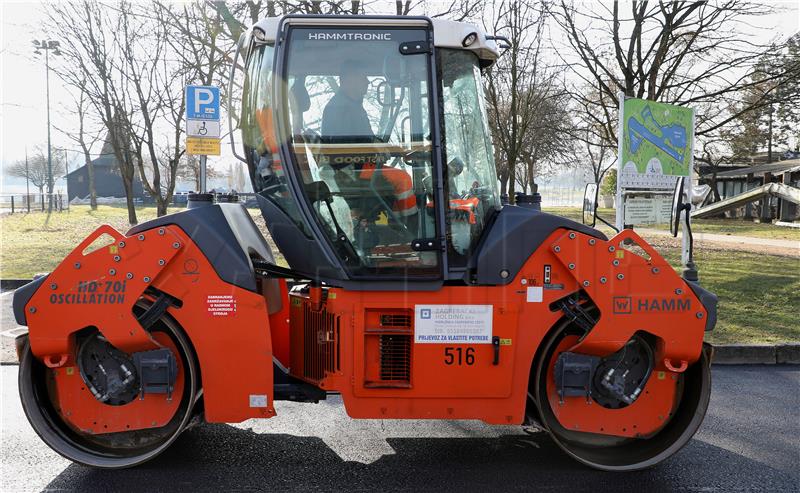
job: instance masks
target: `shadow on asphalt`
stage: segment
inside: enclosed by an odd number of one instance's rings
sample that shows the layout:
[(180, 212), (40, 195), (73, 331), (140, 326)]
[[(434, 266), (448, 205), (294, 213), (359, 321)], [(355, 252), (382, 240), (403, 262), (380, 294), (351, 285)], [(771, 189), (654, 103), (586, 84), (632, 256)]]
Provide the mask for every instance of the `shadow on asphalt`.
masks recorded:
[(494, 438), (390, 438), (386, 440), (395, 452), (368, 464), (343, 460), (319, 438), (277, 434), (260, 434), (226, 425), (205, 425), (186, 432), (162, 455), (138, 468), (118, 471), (101, 471), (74, 464), (68, 467), (47, 486), (46, 490), (99, 491), (161, 491), (170, 490), (210, 491), (255, 490), (279, 491), (292, 490), (376, 490), (460, 490), (464, 491), (553, 490), (566, 491), (603, 490), (644, 492), (707, 489), (722, 490), (782, 490), (797, 484), (798, 479), (765, 465), (696, 439), (670, 460), (653, 469), (632, 473), (604, 473), (587, 468), (570, 459), (544, 433), (529, 436), (511, 435)]

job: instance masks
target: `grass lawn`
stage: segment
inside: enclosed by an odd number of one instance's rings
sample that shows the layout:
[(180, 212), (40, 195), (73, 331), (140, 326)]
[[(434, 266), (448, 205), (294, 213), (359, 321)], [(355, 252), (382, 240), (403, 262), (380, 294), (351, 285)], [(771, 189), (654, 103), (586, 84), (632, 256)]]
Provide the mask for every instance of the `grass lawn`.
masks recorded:
[[(51, 213), (9, 214), (0, 216), (0, 276), (4, 279), (22, 279), (31, 278), (34, 274), (51, 271), (63, 258), (89, 234), (102, 224), (109, 224), (124, 234), (130, 227), (127, 221), (127, 210), (124, 206), (108, 205), (98, 205), (97, 211), (92, 211), (88, 205), (72, 205), (69, 211)], [(136, 209), (139, 223), (156, 217), (156, 207), (144, 207)], [(175, 208), (168, 211), (173, 212), (181, 209)]]
[[(739, 219), (693, 219), (692, 224), (693, 232), (754, 237), (762, 238), (795, 240), (800, 241), (800, 228), (792, 228), (752, 222)], [(545, 209), (546, 212), (566, 217), (576, 221), (581, 222), (582, 211), (575, 207), (554, 207)], [(613, 224), (615, 217), (615, 209), (599, 209), (599, 215)], [(647, 228), (669, 230), (669, 225), (663, 224), (661, 225), (648, 225)], [(604, 225), (598, 221), (598, 226)]]
[[(798, 318), (800, 307), (800, 258), (769, 255), (737, 251), (699, 250), (694, 254), (702, 286), (718, 295), (719, 303), (717, 326), (708, 339), (713, 343), (755, 343), (800, 342), (800, 324)], [(668, 261), (680, 272), (680, 251), (676, 248), (658, 248)]]
[[(740, 219), (692, 219), (692, 230), (697, 232), (727, 235), (747, 236), (761, 238), (793, 240), (800, 241), (800, 228), (793, 228), (761, 223), (757, 223)], [(656, 229), (668, 230), (669, 226), (665, 224), (663, 225), (654, 225), (648, 226)]]
[[(703, 286), (720, 296), (719, 318), (716, 330), (710, 335), (710, 341), (718, 343), (751, 342), (800, 342), (800, 324), (798, 320), (800, 301), (800, 258), (725, 250), (698, 250), (695, 254)], [(124, 233), (128, 228), (125, 207), (100, 205), (97, 211), (91, 211), (88, 206), (73, 206), (69, 212), (54, 213), (49, 216), (41, 213), (5, 215), (0, 216), (0, 277), (7, 279), (27, 279), (38, 273), (50, 271), (81, 241), (101, 224), (108, 223)], [(679, 253), (677, 248), (666, 246), (657, 247), (675, 267), (679, 266)], [(155, 207), (137, 209), (140, 222), (155, 218)], [(563, 208), (551, 211), (576, 219), (581, 215), (577, 208)], [(257, 211), (251, 211), (259, 228), (266, 232), (265, 226)], [(272, 245), (278, 262), (285, 265), (282, 258)], [(609, 219), (613, 217), (613, 212), (601, 211)]]

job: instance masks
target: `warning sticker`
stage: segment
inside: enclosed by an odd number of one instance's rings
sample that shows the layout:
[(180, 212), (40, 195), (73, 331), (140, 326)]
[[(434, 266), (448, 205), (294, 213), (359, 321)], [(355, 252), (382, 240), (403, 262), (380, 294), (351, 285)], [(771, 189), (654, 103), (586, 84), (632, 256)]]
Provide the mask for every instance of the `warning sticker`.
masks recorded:
[(527, 293), (526, 298), (527, 302), (534, 302), (539, 303), (543, 301), (543, 287), (539, 286), (527, 287)]
[(435, 343), (492, 344), (492, 327), (493, 305), (415, 305), (415, 343)]
[(235, 313), (237, 308), (236, 304), (236, 300), (233, 295), (207, 295), (207, 310), (210, 315), (215, 316), (228, 316), (233, 313)]

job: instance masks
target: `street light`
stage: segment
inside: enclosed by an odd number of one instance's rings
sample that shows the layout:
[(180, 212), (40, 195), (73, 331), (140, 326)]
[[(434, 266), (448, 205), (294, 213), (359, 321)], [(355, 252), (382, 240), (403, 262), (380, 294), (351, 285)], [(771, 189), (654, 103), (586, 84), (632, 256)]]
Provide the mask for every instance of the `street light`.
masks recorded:
[(59, 42), (52, 40), (34, 40), (33, 44), (35, 48), (34, 53), (41, 56), (42, 49), (45, 53), (46, 71), (46, 90), (47, 112), (48, 166), (48, 190), (49, 194), (48, 207), (48, 212), (52, 212), (52, 195), (54, 183), (52, 168), (51, 140), (50, 121), (49, 75), (49, 54), (51, 50), (55, 56), (61, 55), (59, 49)]

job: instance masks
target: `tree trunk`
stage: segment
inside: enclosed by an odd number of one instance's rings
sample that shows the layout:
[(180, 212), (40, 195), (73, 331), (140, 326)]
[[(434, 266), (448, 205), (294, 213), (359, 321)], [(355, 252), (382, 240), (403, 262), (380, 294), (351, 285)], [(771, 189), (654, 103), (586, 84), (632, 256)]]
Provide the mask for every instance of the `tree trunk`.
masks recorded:
[(94, 168), (88, 151), (84, 153), (85, 163), (86, 168), (87, 166), (88, 177), (88, 181), (90, 196), (90, 207), (92, 211), (97, 210), (97, 198), (95, 184)]
[(508, 176), (509, 176), (508, 180), (509, 184), (508, 189), (509, 204), (515, 204), (516, 179), (515, 164), (513, 166), (509, 163), (509, 172)]
[(507, 194), (508, 182), (508, 176), (506, 175), (501, 175), (500, 180), (499, 178), (500, 184), (500, 191), (501, 195), (505, 195)]
[(168, 205), (166, 200), (160, 197), (158, 197), (156, 203), (157, 201), (157, 216), (159, 217), (163, 216), (167, 214), (167, 207)]
[(128, 210), (129, 224), (134, 225), (138, 224), (138, 221), (136, 213), (134, 200), (133, 181), (130, 177), (124, 175), (123, 173), (122, 177), (123, 185), (125, 190), (127, 210)]
[(714, 198), (714, 202), (719, 202), (721, 199), (717, 186), (717, 175), (716, 170), (712, 172), (710, 182), (709, 184)]

